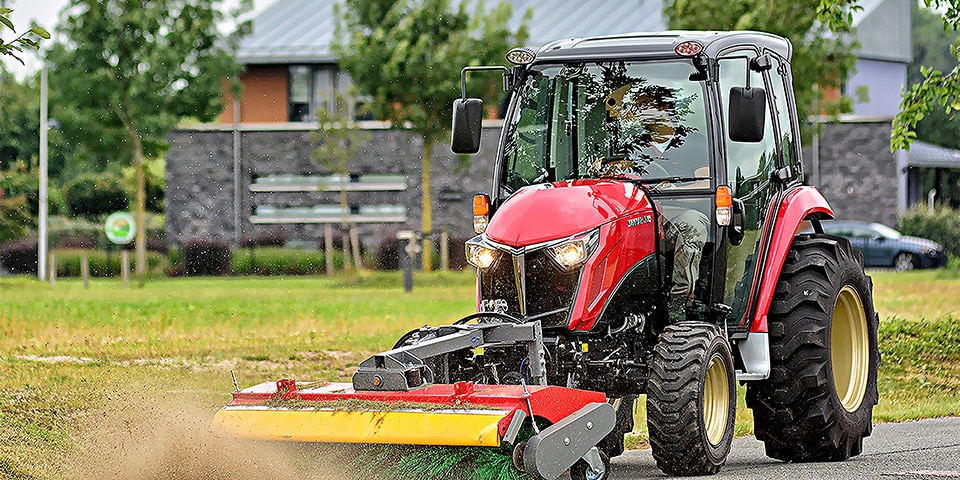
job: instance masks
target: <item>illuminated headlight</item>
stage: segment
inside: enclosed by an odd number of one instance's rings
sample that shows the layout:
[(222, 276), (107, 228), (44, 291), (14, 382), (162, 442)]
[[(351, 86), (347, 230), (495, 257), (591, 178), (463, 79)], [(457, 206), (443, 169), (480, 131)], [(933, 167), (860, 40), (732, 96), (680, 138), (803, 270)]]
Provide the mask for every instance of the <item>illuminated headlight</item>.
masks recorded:
[(491, 266), (495, 262), (498, 253), (496, 250), (480, 245), (468, 245), (468, 250), (467, 261), (473, 266), (480, 269), (485, 269)]
[(577, 240), (553, 247), (553, 254), (557, 262), (568, 268), (581, 264), (586, 258), (586, 248), (582, 240)]
[(570, 269), (585, 263), (597, 247), (598, 243), (598, 231), (595, 231), (585, 236), (550, 247), (550, 251), (555, 262), (565, 268)]

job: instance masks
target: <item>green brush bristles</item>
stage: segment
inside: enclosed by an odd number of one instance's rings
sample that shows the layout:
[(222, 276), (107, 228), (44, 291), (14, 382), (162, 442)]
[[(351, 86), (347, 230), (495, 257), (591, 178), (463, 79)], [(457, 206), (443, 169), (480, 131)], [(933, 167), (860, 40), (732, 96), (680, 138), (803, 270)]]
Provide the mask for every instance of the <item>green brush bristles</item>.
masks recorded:
[(459, 447), (441, 446), (437, 447), (382, 445), (365, 445), (350, 463), (353, 470), (367, 479), (388, 480), (531, 480), (531, 476), (514, 468), (508, 450), (480, 447)]

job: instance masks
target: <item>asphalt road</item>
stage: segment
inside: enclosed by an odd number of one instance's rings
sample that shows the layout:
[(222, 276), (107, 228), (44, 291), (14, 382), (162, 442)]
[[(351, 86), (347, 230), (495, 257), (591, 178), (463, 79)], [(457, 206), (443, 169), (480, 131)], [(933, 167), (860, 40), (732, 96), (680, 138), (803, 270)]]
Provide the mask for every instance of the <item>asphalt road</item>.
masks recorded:
[[(865, 439), (863, 453), (844, 462), (789, 464), (765, 456), (762, 442), (750, 437), (735, 439), (726, 464), (718, 475), (711, 477), (696, 477), (714, 479), (813, 479), (820, 480), (843, 479), (960, 479), (960, 418), (947, 418), (901, 423), (876, 425), (871, 436)], [(649, 450), (634, 450), (614, 459), (610, 480), (665, 478), (657, 468)]]

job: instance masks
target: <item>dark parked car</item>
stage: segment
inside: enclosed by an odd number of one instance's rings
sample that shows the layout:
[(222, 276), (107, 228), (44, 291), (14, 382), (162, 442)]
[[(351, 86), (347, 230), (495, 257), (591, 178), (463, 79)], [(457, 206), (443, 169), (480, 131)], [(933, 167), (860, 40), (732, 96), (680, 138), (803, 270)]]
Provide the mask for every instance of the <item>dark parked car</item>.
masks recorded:
[(862, 252), (865, 267), (892, 267), (897, 271), (903, 271), (915, 268), (937, 268), (946, 265), (947, 257), (942, 245), (927, 239), (903, 235), (895, 229), (882, 224), (853, 221), (824, 221), (823, 226), (825, 233), (848, 238), (851, 242), (853, 247)]

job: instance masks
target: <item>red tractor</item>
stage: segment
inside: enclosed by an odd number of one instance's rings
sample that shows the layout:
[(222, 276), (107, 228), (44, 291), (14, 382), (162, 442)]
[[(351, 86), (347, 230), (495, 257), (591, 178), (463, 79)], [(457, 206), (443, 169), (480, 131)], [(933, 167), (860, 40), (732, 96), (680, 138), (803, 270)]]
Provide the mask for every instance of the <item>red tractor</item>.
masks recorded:
[[(555, 479), (568, 469), (574, 479), (603, 479), (609, 475), (609, 459), (623, 452), (624, 434), (633, 429), (633, 403), (645, 394), (650, 445), (658, 467), (670, 475), (716, 474), (727, 458), (734, 432), (737, 380), (747, 384), (747, 405), (754, 410), (755, 431), (769, 456), (786, 461), (833, 461), (859, 454), (877, 399), (877, 318), (860, 256), (845, 239), (824, 235), (820, 223), (834, 214), (817, 189), (804, 184), (788, 39), (758, 32), (664, 32), (557, 41), (534, 51), (519, 48), (506, 55), (513, 67), (468, 67), (462, 72), (463, 85), (470, 70), (503, 69), (509, 100), (499, 144), (492, 192), (474, 198), (474, 224), (478, 235), (467, 243), (468, 261), (477, 268), (477, 313), (448, 326), (420, 328), (402, 337), (393, 349), (365, 360), (349, 385), (295, 391), (290, 384), (267, 384), (240, 392), (217, 418), (235, 432), (270, 430), (251, 418), (279, 412), (254, 404), (296, 392), (300, 408), (311, 401), (433, 402), (449, 409), (394, 424), (380, 417), (374, 432), (356, 427), (376, 420), (359, 415), (346, 424), (338, 410), (314, 425), (310, 436), (276, 432), (276, 438), (315, 441), (495, 446), (513, 457), (514, 466), (538, 478)], [(483, 105), (465, 93), (454, 105), (453, 150), (459, 154), (479, 151)], [(409, 426), (426, 422), (444, 425), (415, 437)], [(481, 411), (492, 418), (472, 428)], [(319, 431), (338, 430), (335, 438)]]

